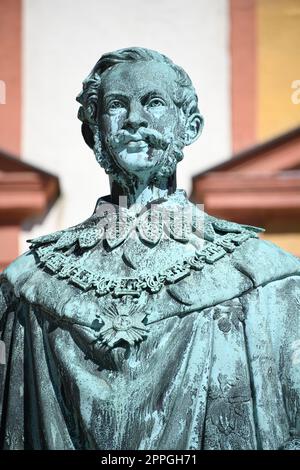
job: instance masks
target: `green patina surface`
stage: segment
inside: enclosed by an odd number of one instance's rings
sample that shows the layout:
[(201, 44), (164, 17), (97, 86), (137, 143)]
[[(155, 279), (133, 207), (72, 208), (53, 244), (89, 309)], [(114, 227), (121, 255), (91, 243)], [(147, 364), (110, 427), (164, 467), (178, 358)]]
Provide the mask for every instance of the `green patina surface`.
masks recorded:
[(111, 194), (98, 200), (93, 214), (81, 224), (31, 240), (29, 251), (14, 261), (1, 275), (0, 322), (1, 339), (6, 345), (6, 365), (0, 365), (1, 449), (298, 449), (300, 437), (300, 261), (271, 243), (258, 239), (261, 229), (214, 218), (189, 201), (184, 191), (176, 189), (176, 165), (183, 157), (183, 148), (198, 139), (203, 125), (196, 93), (187, 74), (163, 55), (146, 49), (132, 47), (102, 56), (84, 82), (82, 92), (77, 97), (83, 137), (110, 178)]

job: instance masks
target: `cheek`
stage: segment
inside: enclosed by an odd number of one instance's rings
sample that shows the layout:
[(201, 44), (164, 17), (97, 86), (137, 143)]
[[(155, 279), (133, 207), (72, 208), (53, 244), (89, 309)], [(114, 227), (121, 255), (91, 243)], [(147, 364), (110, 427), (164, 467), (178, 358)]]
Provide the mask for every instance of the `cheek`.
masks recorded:
[(163, 134), (167, 133), (171, 133), (175, 135), (179, 135), (177, 134), (181, 132), (181, 129), (183, 126), (182, 120), (180, 118), (176, 110), (169, 110), (169, 111), (159, 116), (153, 116), (152, 120), (152, 124), (155, 129), (163, 133)]
[(105, 114), (101, 116), (99, 121), (100, 125), (100, 129), (104, 134), (109, 133), (110, 135), (110, 133), (114, 134), (122, 128), (124, 121), (126, 118), (126, 113), (120, 113), (112, 115)]

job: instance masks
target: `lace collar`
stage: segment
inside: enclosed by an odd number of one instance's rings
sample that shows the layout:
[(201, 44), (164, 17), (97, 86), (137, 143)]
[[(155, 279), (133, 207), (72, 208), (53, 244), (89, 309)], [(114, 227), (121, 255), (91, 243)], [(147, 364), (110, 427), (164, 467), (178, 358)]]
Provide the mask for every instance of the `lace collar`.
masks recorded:
[[(137, 218), (133, 217), (129, 210), (117, 206), (115, 212), (99, 214), (97, 209), (107, 203), (106, 199), (102, 198), (98, 201), (94, 214), (86, 221), (74, 227), (31, 240), (31, 249), (37, 254), (40, 268), (45, 270), (49, 273), (67, 281), (85, 291), (91, 289), (96, 295), (101, 296), (110, 293), (115, 296), (139, 296), (144, 289), (150, 293), (155, 293), (159, 291), (167, 284), (173, 284), (190, 274), (192, 270), (201, 271), (206, 264), (213, 264), (225, 255), (233, 252), (240, 244), (257, 235), (262, 229), (250, 226), (245, 226), (209, 216), (188, 201), (184, 192), (174, 195), (159, 203), (155, 209), (142, 211)], [(160, 241), (166, 229), (173, 242), (185, 243), (193, 236), (197, 236), (205, 240), (204, 246), (186, 259), (178, 260), (171, 266), (154, 273), (143, 274), (132, 277), (115, 278), (110, 275), (105, 276), (100, 270), (87, 269), (82, 253), (94, 247), (100, 243), (107, 243), (112, 250), (124, 242), (132, 230), (138, 233), (139, 238), (149, 249)], [(186, 222), (183, 216), (185, 212), (177, 211), (180, 205), (192, 208), (192, 219)], [(166, 228), (166, 220), (161, 217), (164, 208), (173, 209)]]
[(131, 210), (111, 203), (109, 197), (100, 198), (97, 202), (93, 215), (84, 222), (73, 227), (30, 240), (31, 248), (48, 243), (55, 244), (54, 249), (59, 250), (69, 248), (76, 245), (83, 250), (92, 248), (102, 241), (108, 245), (111, 250), (120, 245), (135, 231), (141, 241), (153, 247), (164, 238), (171, 238), (177, 242), (188, 243), (193, 235), (201, 239), (214, 240), (214, 231), (204, 221), (204, 212), (188, 200), (185, 191), (178, 190), (170, 196), (153, 201), (148, 205), (141, 208), (137, 214)]

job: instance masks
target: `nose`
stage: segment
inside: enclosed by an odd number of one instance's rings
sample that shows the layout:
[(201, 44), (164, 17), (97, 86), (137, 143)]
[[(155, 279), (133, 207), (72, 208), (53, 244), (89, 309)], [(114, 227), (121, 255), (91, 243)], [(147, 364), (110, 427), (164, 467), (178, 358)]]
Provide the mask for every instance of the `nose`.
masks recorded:
[(135, 104), (131, 104), (127, 118), (124, 123), (124, 127), (128, 129), (133, 129), (131, 130), (136, 131), (141, 127), (148, 127), (148, 123), (144, 116), (143, 115), (144, 111), (142, 105), (138, 103), (133, 103)]

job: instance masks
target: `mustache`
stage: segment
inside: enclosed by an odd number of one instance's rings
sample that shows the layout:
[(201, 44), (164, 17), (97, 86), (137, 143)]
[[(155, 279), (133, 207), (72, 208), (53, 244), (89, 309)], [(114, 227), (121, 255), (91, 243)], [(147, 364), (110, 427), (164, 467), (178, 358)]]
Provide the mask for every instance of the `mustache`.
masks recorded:
[(109, 145), (114, 148), (124, 145), (128, 144), (130, 142), (135, 142), (142, 141), (146, 142), (149, 146), (159, 150), (166, 150), (170, 143), (170, 139), (164, 136), (159, 132), (153, 129), (141, 128), (134, 133), (130, 133), (129, 131), (125, 130), (119, 130), (116, 134), (109, 136), (107, 140)]

